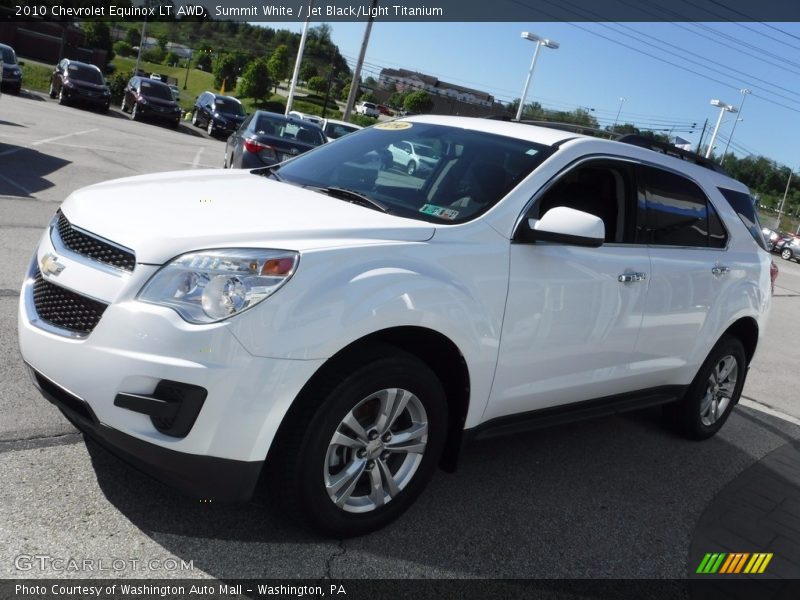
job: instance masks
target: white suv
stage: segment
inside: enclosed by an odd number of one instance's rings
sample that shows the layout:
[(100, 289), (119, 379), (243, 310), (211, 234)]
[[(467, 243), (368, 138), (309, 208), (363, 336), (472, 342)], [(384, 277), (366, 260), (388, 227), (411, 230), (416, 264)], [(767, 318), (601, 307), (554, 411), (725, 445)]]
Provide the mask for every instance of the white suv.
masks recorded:
[(379, 110), (376, 104), (369, 102), (359, 102), (355, 107), (355, 113), (363, 115), (378, 118), (380, 114)]
[[(402, 513), (418, 495), (438, 465), (453, 470), (463, 441), (493, 433), (662, 404), (677, 430), (694, 440), (711, 436), (723, 425), (739, 397), (770, 308), (770, 264), (748, 190), (698, 157), (665, 146), (655, 153), (642, 139), (608, 141), (525, 124), (466, 118), (425, 116), (375, 125), (276, 166), (250, 171), (184, 171), (117, 180), (78, 190), (63, 203), (40, 240), (24, 284), (19, 307), (19, 343), (37, 386), (78, 428), (157, 478), (192, 495), (217, 500), (249, 498), (260, 475), (288, 510), (329, 535), (349, 536), (377, 529)], [(388, 169), (380, 158), (402, 141), (432, 147), (439, 161), (424, 177)]]

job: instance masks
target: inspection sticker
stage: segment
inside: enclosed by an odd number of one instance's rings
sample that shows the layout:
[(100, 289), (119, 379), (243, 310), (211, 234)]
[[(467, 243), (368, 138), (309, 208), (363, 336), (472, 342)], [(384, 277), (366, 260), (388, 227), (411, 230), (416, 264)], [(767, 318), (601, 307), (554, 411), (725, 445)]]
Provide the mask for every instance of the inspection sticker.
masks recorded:
[(403, 130), (408, 129), (412, 127), (412, 123), (405, 121), (390, 121), (386, 122), (380, 123), (373, 126), (374, 129), (391, 130)]
[(454, 220), (460, 212), (457, 210), (429, 204), (424, 204), (419, 210), (419, 212), (430, 215), (449, 220)]

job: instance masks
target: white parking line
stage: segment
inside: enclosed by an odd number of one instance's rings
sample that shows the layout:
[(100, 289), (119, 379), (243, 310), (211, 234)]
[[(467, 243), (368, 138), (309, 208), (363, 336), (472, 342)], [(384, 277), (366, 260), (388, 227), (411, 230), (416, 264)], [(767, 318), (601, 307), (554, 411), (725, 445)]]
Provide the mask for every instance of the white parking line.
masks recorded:
[(191, 165), (193, 169), (197, 169), (199, 167), (200, 163), (200, 158), (205, 148), (201, 147), (199, 147), (191, 164)]
[(782, 412), (770, 406), (761, 403), (752, 399), (741, 396), (739, 402), (739, 404), (745, 407), (762, 412), (781, 419), (792, 423), (796, 425), (800, 425), (800, 419)]
[[(28, 147), (33, 147), (71, 137), (79, 135), (82, 135), (99, 130), (95, 128), (90, 129), (45, 139), (32, 142)], [(27, 148), (25, 146), (21, 146), (19, 147), (13, 148), (0, 153), (0, 156), (5, 156), (16, 153)]]
[(16, 188), (21, 191), (27, 196), (33, 196), (32, 192), (21, 185), (15, 182), (9, 178), (1, 174), (0, 173), (0, 178), (11, 186)]

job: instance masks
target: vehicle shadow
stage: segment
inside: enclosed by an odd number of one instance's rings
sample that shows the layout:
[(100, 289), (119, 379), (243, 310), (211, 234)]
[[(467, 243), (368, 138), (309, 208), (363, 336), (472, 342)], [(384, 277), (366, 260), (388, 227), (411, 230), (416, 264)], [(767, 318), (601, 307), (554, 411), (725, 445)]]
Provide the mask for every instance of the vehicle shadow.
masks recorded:
[(30, 197), (36, 193), (54, 186), (46, 177), (72, 162), (54, 156), (42, 153), (34, 149), (0, 143), (0, 196)]
[(38, 93), (30, 90), (22, 89), (18, 96), (24, 98), (37, 101), (46, 101), (46, 94)]
[(8, 126), (23, 127), (27, 127), (27, 126), (20, 123), (10, 122), (2, 120), (0, 120), (0, 126)]
[[(131, 522), (168, 550), (216, 578), (316, 577), (326, 575), (335, 578), (481, 577), (500, 578), (637, 577), (685, 578), (691, 535), (700, 516), (719, 490), (757, 459), (730, 440), (759, 438), (766, 452), (786, 442), (782, 436), (734, 413), (723, 434), (701, 444), (683, 440), (661, 427), (659, 410), (650, 410), (474, 443), (468, 448), (456, 474), (437, 473), (428, 488), (406, 514), (385, 529), (363, 537), (340, 541), (326, 540), (293, 524), (269, 505), (259, 501), (243, 506), (193, 503), (126, 466), (98, 446), (88, 445), (102, 492)], [(784, 436), (800, 437), (796, 427)]]

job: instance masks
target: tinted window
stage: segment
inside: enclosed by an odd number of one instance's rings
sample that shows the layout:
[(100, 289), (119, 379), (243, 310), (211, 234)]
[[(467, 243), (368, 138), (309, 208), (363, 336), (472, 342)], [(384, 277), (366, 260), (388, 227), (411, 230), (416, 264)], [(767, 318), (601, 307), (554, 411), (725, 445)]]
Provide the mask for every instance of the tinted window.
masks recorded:
[[(364, 129), (356, 135), (345, 136), (333, 144), (326, 144), (281, 166), (277, 174), (288, 182), (320, 188), (341, 187), (355, 191), (384, 205), (390, 213), (423, 220), (444, 223), (465, 222), (488, 210), (552, 153), (553, 148), (528, 141), (455, 127), (415, 122), (397, 121), (390, 127)], [(436, 158), (414, 157), (399, 150), (403, 141), (431, 147)]]
[(98, 70), (89, 66), (74, 63), (70, 63), (67, 68), (67, 75), (72, 78), (100, 85), (105, 84), (102, 76)]
[(7, 47), (2, 47), (0, 50), (0, 55), (2, 58), (2, 62), (6, 64), (16, 64), (16, 57), (14, 52), (11, 48)]
[(718, 188), (719, 190), (742, 221), (758, 245), (765, 250), (767, 249), (761, 234), (761, 228), (755, 208), (755, 203), (753, 199), (750, 195), (745, 193), (722, 188)]
[(647, 191), (646, 196), (647, 209), (646, 226), (649, 233), (649, 243), (656, 245), (709, 247), (709, 229), (708, 202), (706, 196), (696, 184), (686, 178), (670, 172), (643, 166)]
[(324, 137), (320, 129), (312, 125), (306, 126), (296, 121), (290, 122), (284, 117), (277, 115), (273, 116), (262, 113), (258, 113), (252, 129), (258, 135), (264, 135), (289, 140), (293, 140), (307, 145), (316, 146), (325, 143)]
[(243, 114), (242, 106), (239, 102), (231, 98), (218, 97), (215, 102), (215, 108), (217, 111), (239, 115)]
[(568, 207), (594, 215), (602, 219), (605, 231), (605, 241), (615, 243), (633, 242), (633, 220), (634, 178), (630, 167), (626, 164), (621, 164), (610, 161), (598, 161), (572, 169), (558, 179), (538, 201), (538, 212), (539, 218), (552, 208), (559, 207)]
[(325, 135), (332, 139), (336, 139), (342, 136), (353, 132), (358, 130), (358, 127), (349, 126), (337, 123), (328, 123), (325, 127), (324, 131)]
[(716, 211), (711, 203), (709, 201), (708, 206), (709, 230), (709, 246), (713, 248), (725, 248), (727, 241), (727, 234), (721, 221)]
[(165, 100), (173, 100), (172, 93), (167, 85), (152, 80), (142, 79), (140, 86), (140, 92), (145, 96)]

